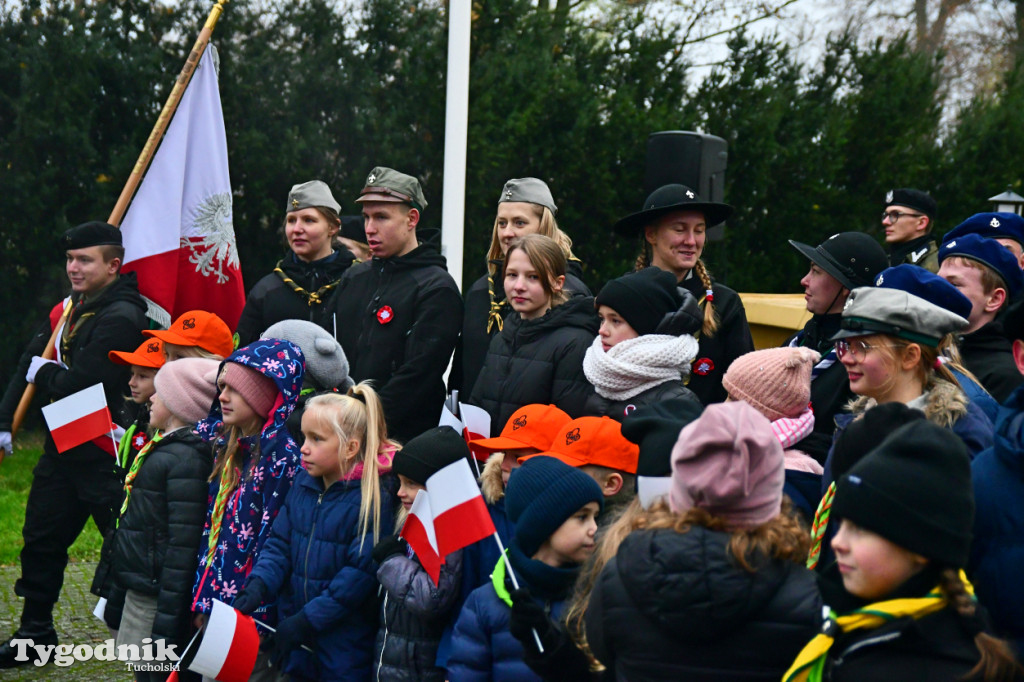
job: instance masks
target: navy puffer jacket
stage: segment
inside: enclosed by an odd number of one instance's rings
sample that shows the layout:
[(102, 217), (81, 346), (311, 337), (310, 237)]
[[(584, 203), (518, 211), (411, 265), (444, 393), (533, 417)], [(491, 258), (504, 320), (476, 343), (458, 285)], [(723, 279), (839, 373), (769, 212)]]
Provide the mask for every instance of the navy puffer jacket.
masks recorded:
[(805, 644), (818, 632), (823, 605), (813, 574), (799, 564), (760, 557), (751, 557), (757, 570), (752, 573), (735, 564), (728, 552), (729, 534), (696, 526), (681, 534), (669, 529), (632, 532), (619, 547), (616, 557), (605, 566), (592, 592), (585, 620), (587, 638), (594, 655), (622, 681), (686, 680), (692, 682), (780, 679)]
[[(250, 578), (259, 578), (266, 585), (268, 595), (278, 595), (278, 610), (282, 619), (302, 611), (314, 629), (315, 659), (302, 649), (292, 652), (283, 671), (293, 676), (319, 679), (365, 681), (369, 679), (377, 624), (377, 613), (375, 565), (371, 557), (374, 541), (371, 534), (360, 535), (359, 513), (361, 498), (360, 481), (339, 481), (325, 491), (321, 480), (302, 470), (298, 473)], [(381, 515), (381, 535), (391, 534), (394, 514), (392, 495), (383, 495)]]

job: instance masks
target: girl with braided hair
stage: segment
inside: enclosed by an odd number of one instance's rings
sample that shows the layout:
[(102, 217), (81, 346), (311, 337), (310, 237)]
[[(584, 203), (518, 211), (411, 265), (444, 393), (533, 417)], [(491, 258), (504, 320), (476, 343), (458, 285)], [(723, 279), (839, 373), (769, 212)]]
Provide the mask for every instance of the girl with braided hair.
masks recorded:
[(698, 333), (699, 349), (693, 364), (688, 386), (704, 404), (724, 401), (728, 395), (722, 385), (723, 374), (734, 359), (755, 349), (742, 303), (736, 291), (714, 281), (702, 258), (707, 229), (722, 223), (732, 212), (732, 207), (722, 203), (702, 201), (690, 188), (679, 184), (669, 184), (659, 188), (649, 195), (642, 210), (618, 221), (614, 226), (615, 232), (628, 237), (642, 236), (642, 251), (636, 262), (636, 271), (652, 266), (672, 272), (681, 286), (696, 297), (703, 312), (703, 324)]
[(838, 480), (832, 511), (843, 520), (832, 542), (840, 580), (819, 576), (819, 586), (828, 609), (826, 626), (803, 649), (783, 678), (784, 682), (863, 680), (1022, 680), (1024, 671), (1007, 642), (993, 637), (962, 569), (969, 557), (975, 506), (968, 452), (962, 441), (950, 437), (947, 429), (920, 418), (897, 429)]
[(501, 281), (502, 267), (511, 242), (515, 239), (530, 234), (539, 234), (553, 239), (559, 246), (567, 262), (564, 289), (571, 296), (591, 296), (591, 292), (582, 280), (582, 264), (572, 251), (572, 241), (566, 233), (559, 228), (555, 216), (558, 210), (547, 184), (538, 178), (527, 177), (510, 179), (504, 185), (500, 196), (487, 255), (487, 272), (466, 290), (462, 332), (453, 361), (449, 389), (459, 389), (466, 397), (470, 395), (482, 368), (491, 340), (503, 329), (505, 317), (511, 312)]
[(237, 328), (240, 346), (258, 339), (262, 331), (275, 323), (288, 319), (299, 319), (311, 321), (333, 332), (332, 301), (338, 283), (344, 273), (356, 258), (347, 248), (335, 248), (334, 243), (341, 227), (340, 206), (325, 183), (317, 179), (292, 186), (288, 196), (283, 231), (290, 250), (277, 264), (272, 272), (258, 281), (248, 294)]

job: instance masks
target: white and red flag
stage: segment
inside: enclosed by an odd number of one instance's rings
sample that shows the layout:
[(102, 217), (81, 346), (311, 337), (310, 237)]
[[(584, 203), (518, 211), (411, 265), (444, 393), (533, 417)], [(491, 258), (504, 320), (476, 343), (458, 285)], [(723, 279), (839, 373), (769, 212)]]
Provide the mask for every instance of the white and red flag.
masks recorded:
[(406, 540), (415, 553), (424, 569), (437, 586), (444, 557), (439, 556), (429, 496), (426, 490), (420, 490), (415, 497), (407, 518), (399, 535)]
[(43, 415), (58, 452), (62, 453), (77, 446), (101, 437), (109, 441), (112, 428), (111, 416), (106, 403), (103, 385), (98, 383), (41, 408)]
[[(459, 409), (463, 424), (462, 433), (468, 445), (473, 440), (489, 438), (491, 434), (491, 417), (487, 411), (477, 406), (460, 403)], [(485, 461), (492, 453), (470, 444), (470, 449), (476, 460)]]
[[(425, 490), (418, 493), (401, 534), (409, 543), (425, 568), (437, 584), (440, 567), (447, 555), (497, 533), (491, 517), (471, 469), (466, 459), (460, 459), (435, 473), (427, 479)], [(427, 565), (436, 562), (436, 574)]]
[[(243, 615), (224, 602), (214, 599), (209, 617), (197, 642), (190, 643), (181, 656), (182, 662), (189, 670), (222, 682), (243, 682), (249, 679), (254, 667), (260, 643), (256, 627), (252, 617)], [(197, 647), (193, 655), (192, 650), (194, 643)]]
[(149, 168), (121, 224), (126, 252), (124, 270), (137, 272), (141, 293), (162, 311), (150, 306), (150, 316), (167, 326), (173, 318), (188, 310), (201, 309), (218, 314), (233, 330), (237, 323), (245, 297), (232, 218), (232, 196), (228, 166), (227, 145), (213, 50), (211, 45), (205, 52), (193, 75)]

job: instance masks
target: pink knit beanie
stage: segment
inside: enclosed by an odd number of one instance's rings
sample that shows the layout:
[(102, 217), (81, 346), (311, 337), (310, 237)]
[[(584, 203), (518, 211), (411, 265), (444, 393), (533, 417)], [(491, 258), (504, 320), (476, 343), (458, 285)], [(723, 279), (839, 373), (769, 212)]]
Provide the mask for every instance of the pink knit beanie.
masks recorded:
[(784, 347), (754, 351), (740, 356), (732, 362), (722, 380), (723, 385), (733, 399), (747, 401), (772, 422), (785, 417), (796, 417), (806, 409), (810, 400), (811, 373), (814, 365), (820, 358), (820, 354), (813, 349), (800, 347)]
[(671, 454), (672, 478), (670, 493), (670, 507), (674, 513), (684, 513), (695, 506), (725, 520), (731, 530), (752, 528), (767, 522), (780, 513), (785, 475), (783, 450), (766, 418), (746, 402), (740, 401), (708, 405), (700, 417), (682, 429)]
[(190, 424), (198, 421), (208, 415), (218, 392), (216, 382), (219, 361), (205, 358), (184, 358), (164, 364), (155, 376), (154, 381), (155, 390), (169, 411), (183, 421)]
[(224, 363), (224, 368), (222, 378), (224, 383), (234, 389), (253, 410), (258, 415), (265, 418), (269, 417), (280, 392), (272, 379), (254, 369), (236, 362), (229, 361)]

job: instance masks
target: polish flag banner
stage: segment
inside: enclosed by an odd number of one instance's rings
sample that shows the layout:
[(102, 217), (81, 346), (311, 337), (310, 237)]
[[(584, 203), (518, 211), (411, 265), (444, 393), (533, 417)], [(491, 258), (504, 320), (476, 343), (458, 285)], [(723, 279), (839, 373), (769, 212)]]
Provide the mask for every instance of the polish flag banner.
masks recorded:
[(443, 557), (439, 555), (433, 517), (431, 510), (429, 495), (426, 490), (420, 490), (417, 494), (411, 507), (407, 518), (399, 535), (407, 541), (419, 560), (424, 569), (436, 585), (439, 583), (440, 568), (443, 563)]
[(193, 655), (191, 642), (182, 656), (182, 662), (190, 670), (221, 682), (243, 682), (249, 679), (254, 667), (260, 643), (255, 623), (251, 617), (243, 615), (225, 603), (214, 598), (208, 620), (197, 642)]
[[(460, 403), (459, 408), (462, 425), (462, 433), (467, 443), (477, 439), (489, 438), (491, 434), (491, 417), (487, 411), (477, 406)], [(485, 462), (492, 452), (470, 445), (470, 449), (476, 459)]]
[(244, 304), (245, 297), (232, 218), (232, 194), (229, 174), (226, 137), (218, 85), (214, 49), (211, 44), (204, 53), (182, 97), (180, 104), (121, 224), (125, 254), (124, 271), (137, 273), (140, 291), (148, 300), (150, 317), (166, 328), (174, 318), (189, 310), (200, 309), (216, 313), (234, 330)]
[(428, 478), (426, 482), (426, 490), (429, 495), (438, 555), (442, 557), (494, 534), (496, 530), (475, 478), (466, 459), (461, 459), (446, 466)]
[(106, 402), (102, 383), (98, 383), (41, 408), (43, 415), (58, 452), (62, 453), (77, 446), (102, 436), (109, 440), (112, 427), (112, 421)]

